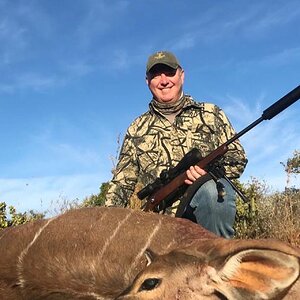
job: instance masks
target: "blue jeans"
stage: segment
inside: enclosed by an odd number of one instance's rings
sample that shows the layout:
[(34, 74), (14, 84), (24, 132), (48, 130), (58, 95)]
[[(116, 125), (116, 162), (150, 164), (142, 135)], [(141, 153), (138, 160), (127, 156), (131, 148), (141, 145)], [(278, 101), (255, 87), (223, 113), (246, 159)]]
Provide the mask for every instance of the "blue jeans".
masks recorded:
[(194, 209), (193, 213), (195, 216), (197, 223), (201, 225), (205, 228), (221, 237), (228, 238), (233, 237), (234, 233), (233, 225), (235, 220), (236, 208), (235, 202), (236, 198), (236, 193), (230, 185), (225, 179), (221, 178), (219, 181), (223, 184), (225, 193), (223, 197), (218, 195), (216, 184), (215, 180), (210, 180), (204, 183), (197, 191), (190, 202), (190, 206)]

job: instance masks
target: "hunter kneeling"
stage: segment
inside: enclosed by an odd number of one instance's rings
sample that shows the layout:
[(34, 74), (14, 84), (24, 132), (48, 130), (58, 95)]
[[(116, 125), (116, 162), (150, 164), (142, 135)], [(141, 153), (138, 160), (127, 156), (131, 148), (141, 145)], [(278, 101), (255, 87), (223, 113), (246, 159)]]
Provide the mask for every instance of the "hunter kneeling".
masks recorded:
[[(184, 71), (177, 58), (171, 52), (161, 51), (155, 53), (149, 57), (146, 67), (146, 82), (153, 96), (150, 102), (148, 111), (135, 119), (128, 129), (124, 140), (116, 170), (107, 195), (106, 206), (115, 206), (130, 207), (130, 199), (138, 187), (144, 188), (159, 178), (162, 171), (175, 167), (185, 155), (195, 148), (199, 151), (200, 156), (205, 157), (214, 150), (234, 136), (235, 132), (223, 111), (217, 106), (211, 103), (197, 102), (190, 96), (183, 92)], [(184, 209), (184, 217), (193, 221), (219, 236), (229, 238), (234, 235), (233, 223), (235, 219), (236, 207), (235, 203), (236, 193), (228, 181), (223, 178), (212, 178), (206, 171), (195, 164), (191, 166), (184, 172), (186, 176), (185, 184), (194, 186), (193, 192), (189, 202)], [(220, 170), (230, 179), (240, 177), (247, 163), (245, 151), (237, 139), (229, 146), (229, 150), (220, 161)], [(180, 198), (173, 197), (172, 201), (166, 201), (160, 209), (174, 216), (178, 207)], [(194, 185), (195, 181), (200, 184)]]

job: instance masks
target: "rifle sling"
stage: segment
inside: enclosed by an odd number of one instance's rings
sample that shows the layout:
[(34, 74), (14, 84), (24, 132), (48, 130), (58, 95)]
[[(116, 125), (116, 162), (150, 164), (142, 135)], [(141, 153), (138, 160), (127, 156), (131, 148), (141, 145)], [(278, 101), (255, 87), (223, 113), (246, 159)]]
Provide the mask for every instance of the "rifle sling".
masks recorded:
[(189, 204), (190, 204), (191, 200), (197, 191), (203, 184), (212, 179), (213, 179), (211, 175), (208, 172), (207, 174), (200, 177), (192, 184), (189, 186), (183, 195), (178, 206), (175, 216), (176, 217), (182, 218), (185, 213), (187, 209)]

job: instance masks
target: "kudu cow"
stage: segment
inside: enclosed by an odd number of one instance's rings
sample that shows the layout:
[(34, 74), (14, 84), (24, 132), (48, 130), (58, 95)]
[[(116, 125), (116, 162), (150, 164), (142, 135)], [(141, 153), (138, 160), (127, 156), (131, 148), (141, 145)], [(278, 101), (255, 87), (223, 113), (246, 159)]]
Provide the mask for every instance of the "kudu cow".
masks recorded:
[(195, 299), (300, 299), (300, 250), (281, 242), (272, 240), (228, 240), (219, 238), (197, 225), (187, 220), (122, 208), (85, 208), (70, 211), (62, 215), (46, 220), (38, 221), (0, 231), (0, 299), (10, 300), (59, 299), (119, 299), (178, 299), (182, 300)]

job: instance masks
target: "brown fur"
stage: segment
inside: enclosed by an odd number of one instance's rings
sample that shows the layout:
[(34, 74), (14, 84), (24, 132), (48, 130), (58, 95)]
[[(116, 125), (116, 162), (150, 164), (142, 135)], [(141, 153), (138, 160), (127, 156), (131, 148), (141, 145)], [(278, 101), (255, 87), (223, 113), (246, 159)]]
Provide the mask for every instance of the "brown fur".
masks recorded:
[[(184, 290), (190, 285), (182, 285), (181, 291), (177, 291), (176, 299), (196, 299), (202, 284), (201, 279), (197, 288), (197, 277), (209, 280), (209, 276), (205, 272), (209, 270), (219, 270), (226, 260), (230, 257), (249, 249), (257, 249), (263, 251), (274, 251), (297, 260), (299, 273), (299, 250), (277, 241), (249, 241), (227, 240), (219, 238), (197, 225), (187, 220), (127, 209), (119, 208), (86, 208), (71, 211), (52, 219), (39, 221), (0, 231), (0, 299), (32, 300), (41, 299), (148, 299), (133, 291), (141, 276), (147, 276), (147, 272), (158, 265), (163, 267), (170, 272), (176, 273), (176, 280), (190, 282), (195, 291), (188, 291)], [(146, 268), (148, 261), (145, 252), (149, 249), (156, 255), (154, 261)], [(218, 299), (216, 295), (221, 292), (211, 286), (207, 289), (213, 294), (206, 299)], [(279, 299), (283, 298), (292, 285), (291, 284), (278, 294)], [(160, 299), (172, 299), (164, 296), (154, 289), (153, 293)], [(296, 295), (300, 294), (299, 285), (292, 291)], [(165, 284), (172, 289), (172, 281)]]

